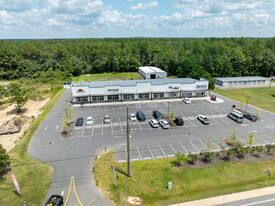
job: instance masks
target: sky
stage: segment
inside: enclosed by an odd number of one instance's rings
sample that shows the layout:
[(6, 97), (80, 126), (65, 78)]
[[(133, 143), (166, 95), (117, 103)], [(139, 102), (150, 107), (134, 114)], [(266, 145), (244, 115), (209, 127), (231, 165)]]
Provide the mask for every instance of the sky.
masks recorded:
[(116, 38), (121, 37), (275, 37), (275, 0), (0, 0), (0, 39), (41, 39), (64, 38), (101, 38), (112, 37)]

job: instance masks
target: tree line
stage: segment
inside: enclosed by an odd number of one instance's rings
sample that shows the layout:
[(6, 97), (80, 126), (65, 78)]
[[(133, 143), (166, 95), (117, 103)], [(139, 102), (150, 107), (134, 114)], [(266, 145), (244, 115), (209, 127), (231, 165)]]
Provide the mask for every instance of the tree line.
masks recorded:
[(75, 39), (53, 40), (14, 40), (12, 41), (0, 40), (0, 80), (9, 80), (23, 78), (39, 79), (43, 82), (47, 82), (55, 79), (62, 80), (89, 73), (118, 72), (136, 72), (139, 66), (145, 66), (147, 65), (156, 66), (164, 70), (170, 75), (195, 78), (203, 77), (209, 79), (216, 77), (239, 76), (251, 76), (258, 75), (268, 77), (275, 73), (275, 38), (126, 38), (110, 39)]

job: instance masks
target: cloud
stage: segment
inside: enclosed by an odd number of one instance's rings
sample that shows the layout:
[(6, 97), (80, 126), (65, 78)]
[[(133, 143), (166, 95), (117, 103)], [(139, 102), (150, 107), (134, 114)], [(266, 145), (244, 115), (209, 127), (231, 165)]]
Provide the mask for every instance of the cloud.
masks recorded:
[(30, 0), (0, 0), (0, 10), (8, 11), (13, 12), (23, 12), (32, 8), (32, 1)]
[(186, 5), (191, 4), (196, 4), (199, 2), (196, 0), (172, 0), (170, 3), (171, 6), (175, 8), (184, 8)]
[(156, 1), (152, 1), (154, 2), (146, 3), (139, 3), (135, 6), (132, 6), (131, 9), (134, 10), (146, 10), (152, 8), (157, 8), (158, 6), (158, 2)]

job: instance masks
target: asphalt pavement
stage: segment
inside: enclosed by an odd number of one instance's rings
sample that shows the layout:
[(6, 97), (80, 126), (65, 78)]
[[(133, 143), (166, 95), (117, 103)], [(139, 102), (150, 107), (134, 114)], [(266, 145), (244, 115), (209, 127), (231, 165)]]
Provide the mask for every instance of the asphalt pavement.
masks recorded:
[[(63, 114), (67, 104), (72, 97), (69, 89), (63, 94), (39, 128), (33, 137), (29, 145), (29, 155), (34, 158), (48, 162), (54, 167), (54, 176), (45, 201), (51, 194), (59, 194), (64, 191), (64, 206), (77, 205), (112, 205), (96, 188), (92, 175), (92, 165), (96, 155), (100, 153), (105, 147), (114, 151), (117, 162), (122, 162), (126, 161), (126, 129), (127, 119), (126, 108), (129, 107), (129, 113), (135, 113), (139, 110), (144, 111), (146, 118), (145, 122), (130, 122), (131, 144), (131, 157), (132, 161), (137, 161), (150, 159), (165, 158), (171, 157), (177, 152), (182, 152), (186, 153), (203, 151), (210, 148), (206, 145), (210, 138), (212, 142), (211, 146), (213, 150), (217, 150), (228, 147), (222, 140), (229, 137), (235, 128), (239, 141), (244, 142), (248, 141), (248, 133), (251, 132), (260, 140), (254, 145), (261, 145), (274, 144), (275, 142), (272, 137), (275, 129), (274, 121), (275, 117), (273, 113), (261, 109), (261, 120), (256, 122), (252, 122), (246, 119), (240, 125), (227, 117), (227, 114), (232, 111), (232, 104), (238, 107), (240, 103), (217, 94), (217, 97), (225, 101), (219, 104), (207, 101), (203, 98), (191, 99), (191, 104), (185, 104), (180, 99), (174, 100), (129, 102), (82, 105), (71, 105), (75, 115), (74, 119), (80, 117), (84, 117), (84, 126), (74, 127), (72, 138), (63, 138), (61, 135), (62, 127), (61, 123)], [(184, 126), (167, 129), (157, 128), (153, 128), (148, 124), (148, 120), (152, 119), (152, 111), (157, 110), (165, 114), (174, 112), (175, 116), (181, 116), (184, 120)], [(198, 114), (207, 115), (211, 122), (210, 125), (204, 125), (196, 119)], [(111, 118), (111, 124), (103, 124), (103, 118), (107, 113)], [(85, 125), (85, 121), (88, 116), (92, 116), (93, 120), (93, 125)], [(247, 110), (252, 113), (255, 113), (256, 108), (252, 106), (248, 105)]]

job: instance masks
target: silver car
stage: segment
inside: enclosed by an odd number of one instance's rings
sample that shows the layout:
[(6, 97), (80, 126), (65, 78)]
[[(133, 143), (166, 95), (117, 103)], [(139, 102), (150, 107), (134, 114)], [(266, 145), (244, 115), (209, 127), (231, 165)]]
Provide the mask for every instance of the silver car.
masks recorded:
[(170, 128), (170, 126), (168, 122), (165, 120), (163, 119), (159, 121), (160, 126), (164, 128), (165, 129), (166, 129)]

